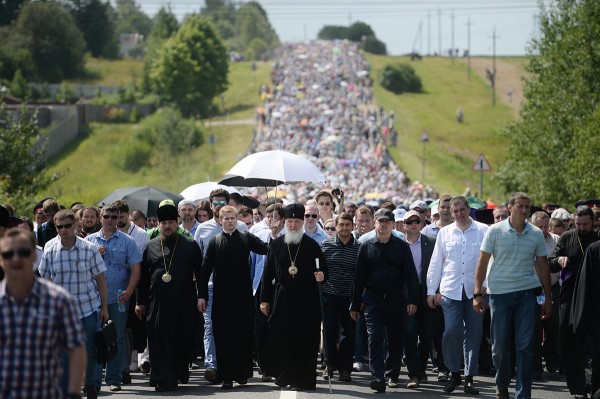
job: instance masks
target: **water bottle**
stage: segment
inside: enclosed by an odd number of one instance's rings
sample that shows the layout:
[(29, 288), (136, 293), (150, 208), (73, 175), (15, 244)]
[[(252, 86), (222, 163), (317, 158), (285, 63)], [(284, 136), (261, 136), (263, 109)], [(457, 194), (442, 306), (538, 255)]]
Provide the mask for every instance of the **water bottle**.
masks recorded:
[(118, 307), (119, 312), (123, 313), (124, 312), (125, 312), (127, 308), (126, 303), (122, 302), (120, 302), (119, 295), (123, 292), (120, 288), (117, 293)]
[(543, 291), (542, 292), (542, 293), (536, 297), (536, 298), (538, 305), (543, 305), (545, 302), (545, 295)]

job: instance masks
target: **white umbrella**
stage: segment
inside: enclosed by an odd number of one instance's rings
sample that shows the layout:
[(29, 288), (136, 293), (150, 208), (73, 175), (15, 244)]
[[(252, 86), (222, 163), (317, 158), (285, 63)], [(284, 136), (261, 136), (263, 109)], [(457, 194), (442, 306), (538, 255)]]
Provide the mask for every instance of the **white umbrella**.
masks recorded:
[(250, 187), (267, 186), (271, 187), (283, 184), (301, 182), (325, 184), (327, 180), (323, 174), (311, 161), (298, 155), (279, 150), (258, 152), (250, 155), (241, 160), (232, 168), (227, 173), (219, 183), (232, 186), (241, 186)]
[(230, 193), (239, 193), (239, 191), (233, 187), (228, 186), (219, 184), (216, 182), (205, 182), (203, 183), (199, 183), (188, 187), (179, 194), (185, 198), (185, 199), (194, 201), (196, 200), (205, 199), (209, 198), (210, 192), (218, 188), (224, 189)]

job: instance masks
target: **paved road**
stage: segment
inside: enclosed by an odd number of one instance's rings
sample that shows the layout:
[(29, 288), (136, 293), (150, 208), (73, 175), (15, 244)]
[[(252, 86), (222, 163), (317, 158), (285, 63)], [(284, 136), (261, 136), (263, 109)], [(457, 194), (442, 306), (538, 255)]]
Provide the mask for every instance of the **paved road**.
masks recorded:
[[(148, 377), (138, 373), (132, 374), (133, 384), (124, 385), (122, 391), (118, 393), (107, 392), (104, 386), (99, 397), (119, 399), (132, 399), (146, 396), (154, 398), (183, 397), (194, 397), (203, 396), (221, 399), (255, 398), (266, 399), (300, 399), (305, 398), (318, 399), (341, 398), (359, 398), (372, 397), (376, 394), (367, 386), (371, 375), (367, 372), (353, 373), (353, 382), (349, 383), (332, 382), (333, 394), (329, 394), (327, 382), (319, 378), (316, 391), (308, 392), (295, 392), (287, 390), (283, 390), (271, 383), (262, 383), (258, 377), (251, 379), (247, 386), (240, 386), (236, 384), (232, 390), (224, 391), (220, 389), (220, 385), (209, 385), (202, 377), (202, 371), (194, 370), (192, 374), (188, 385), (181, 385), (178, 391), (165, 393), (156, 393), (148, 384)], [(418, 390), (410, 390), (403, 388), (387, 390), (385, 395), (412, 397), (423, 399), (462, 397), (469, 397), (459, 389), (452, 394), (445, 394), (441, 389), (443, 385), (435, 379), (433, 374), (429, 373), (430, 382), (423, 384)], [(532, 397), (547, 399), (566, 399), (571, 397), (567, 389), (564, 380), (557, 375), (544, 374), (545, 382), (534, 382)], [(477, 377), (476, 381), (480, 392), (479, 398), (495, 398), (495, 388), (492, 377)], [(407, 379), (405, 374), (400, 377), (401, 384), (405, 384)], [(513, 386), (509, 391), (514, 395)]]

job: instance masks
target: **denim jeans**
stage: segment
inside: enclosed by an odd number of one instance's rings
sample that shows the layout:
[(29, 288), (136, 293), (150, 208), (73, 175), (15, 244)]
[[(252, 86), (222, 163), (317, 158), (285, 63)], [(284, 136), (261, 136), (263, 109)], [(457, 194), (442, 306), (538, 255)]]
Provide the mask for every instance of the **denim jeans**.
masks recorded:
[(534, 336), (535, 318), (540, 316), (536, 314), (536, 298), (535, 289), (530, 289), (503, 294), (490, 294), (491, 321), (492, 357), (496, 372), (496, 386), (501, 389), (507, 389), (511, 379), (511, 362), (510, 357), (512, 337), (514, 333), (516, 353), (516, 370), (515, 399), (531, 399), (532, 372), (533, 368)]
[(216, 369), (217, 367), (216, 351), (213, 333), (211, 314), (212, 314), (213, 290), (213, 285), (211, 280), (208, 285), (208, 301), (206, 309), (203, 315), (204, 319), (204, 346), (205, 356), (204, 363), (206, 369), (211, 368)]
[[(100, 327), (100, 320), (98, 312), (94, 312), (88, 316), (81, 319), (84, 331), (86, 342), (87, 364), (85, 372), (84, 386), (94, 385), (94, 379), (96, 364), (97, 364), (96, 359), (95, 336)], [(63, 354), (63, 366), (64, 372), (61, 384), (62, 384), (63, 392), (67, 392), (68, 385), (69, 371), (68, 355), (65, 351)]]
[(395, 370), (400, 368), (403, 335), (402, 331), (402, 327), (406, 310), (406, 303), (402, 292), (386, 298), (367, 291), (363, 296), (364, 310), (364, 314), (368, 336), (368, 341), (370, 365), (370, 370), (374, 380), (380, 381), (384, 381), (384, 377), (386, 366), (385, 358), (384, 337), (387, 337), (387, 350), (388, 354), (387, 363), (387, 370)]
[(354, 362), (358, 362), (363, 363), (365, 354), (367, 353), (368, 344), (367, 343), (368, 341), (366, 327), (365, 317), (361, 314), (361, 316), (357, 319), (356, 324), (355, 342), (354, 355)]
[[(127, 362), (128, 364), (128, 354), (126, 351), (126, 342), (127, 336), (126, 329), (126, 325), (128, 314), (128, 307), (123, 313), (118, 310), (119, 303), (108, 304), (109, 319), (115, 324), (117, 335), (117, 342), (118, 354), (107, 364), (105, 380), (107, 385), (121, 385), (123, 365)], [(102, 371), (103, 365), (97, 364), (95, 376), (95, 382), (98, 387), (102, 385)], [(125, 306), (129, 307), (129, 301)]]
[[(324, 321), (323, 319), (324, 338), (327, 343), (327, 365), (330, 370), (348, 371), (352, 372), (352, 362), (355, 345), (356, 327), (356, 323), (351, 318), (349, 310), (351, 298), (338, 295), (333, 295), (324, 293)], [(339, 347), (336, 346), (339, 337)]]
[(463, 291), (463, 299), (459, 301), (443, 296), (441, 302), (444, 315), (445, 327), (442, 340), (442, 345), (445, 364), (448, 369), (452, 372), (459, 372), (463, 354), (465, 363), (464, 370), (465, 376), (473, 376), (477, 374), (478, 360), (483, 328), (483, 318), (473, 310), (472, 300), (467, 298)]

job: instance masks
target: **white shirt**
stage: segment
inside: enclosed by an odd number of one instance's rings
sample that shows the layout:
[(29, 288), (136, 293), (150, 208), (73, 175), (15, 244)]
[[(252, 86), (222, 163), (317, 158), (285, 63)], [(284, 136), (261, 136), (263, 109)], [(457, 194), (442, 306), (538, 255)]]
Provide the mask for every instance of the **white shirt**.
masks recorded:
[(132, 223), (127, 230), (127, 234), (132, 238), (133, 238), (140, 253), (143, 254), (144, 250), (145, 250), (146, 246), (150, 240), (150, 238), (146, 230), (143, 229)]
[(463, 289), (469, 299), (473, 297), (474, 288), (475, 271), (480, 252), (480, 248), (488, 226), (470, 218), (471, 224), (464, 232), (457, 227), (456, 222), (444, 227), (439, 231), (427, 274), (427, 295), (435, 295), (437, 290), (444, 296), (450, 299), (461, 301)]

